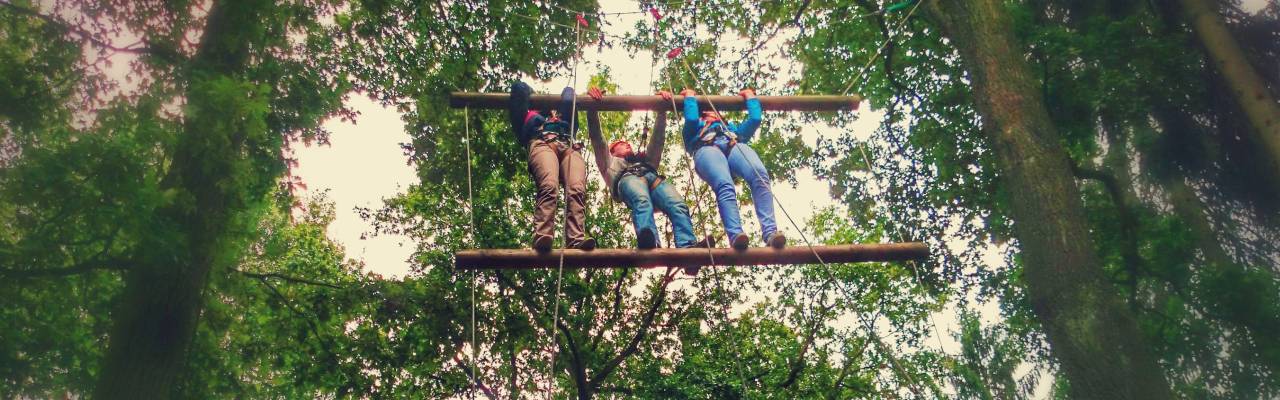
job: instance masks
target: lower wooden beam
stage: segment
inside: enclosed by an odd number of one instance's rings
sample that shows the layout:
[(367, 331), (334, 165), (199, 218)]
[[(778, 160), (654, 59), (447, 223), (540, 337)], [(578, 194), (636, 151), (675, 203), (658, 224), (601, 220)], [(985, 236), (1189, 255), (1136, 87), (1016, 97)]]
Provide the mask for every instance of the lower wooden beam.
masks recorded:
[[(704, 248), (663, 248), (647, 250), (629, 249), (564, 250), (564, 268), (612, 268), (668, 266), (678, 267), (693, 266), (712, 266), (728, 266), (819, 264), (818, 256), (827, 263), (845, 263), (879, 261), (901, 261), (927, 258), (929, 249), (921, 242), (903, 243), (834, 245), (809, 247), (801, 245), (779, 249), (756, 247), (740, 250), (725, 248), (714, 248), (709, 251)], [(459, 251), (455, 255), (455, 267), (460, 270), (481, 269), (523, 269), (556, 268), (559, 264), (562, 249), (541, 254), (529, 249), (484, 249)]]

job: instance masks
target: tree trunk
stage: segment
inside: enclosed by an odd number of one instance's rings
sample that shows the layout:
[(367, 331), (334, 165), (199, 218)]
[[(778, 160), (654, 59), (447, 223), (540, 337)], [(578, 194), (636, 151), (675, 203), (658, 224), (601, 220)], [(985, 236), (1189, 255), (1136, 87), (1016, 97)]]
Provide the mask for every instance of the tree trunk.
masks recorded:
[(108, 349), (94, 397), (98, 399), (162, 399), (172, 397), (180, 382), (186, 377), (187, 353), (197, 326), (205, 288), (210, 272), (231, 262), (236, 242), (228, 235), (235, 226), (232, 218), (245, 219), (243, 214), (267, 193), (260, 188), (262, 182), (248, 188), (227, 181), (237, 174), (263, 174), (260, 166), (243, 159), (244, 131), (230, 128), (243, 127), (228, 116), (209, 95), (220, 93), (212, 82), (223, 82), (242, 71), (247, 66), (249, 42), (261, 36), (259, 12), (270, 3), (263, 1), (241, 1), (230, 5), (216, 1), (211, 7), (199, 50), (190, 64), (187, 86), (184, 131), (179, 137), (171, 167), (161, 185), (178, 198), (155, 215), (165, 230), (143, 239), (137, 265), (127, 275), (125, 288), (113, 320)]
[(1268, 90), (1263, 80), (1250, 63), (1215, 8), (1215, 4), (1209, 0), (1177, 0), (1184, 16), (1193, 29), (1201, 45), (1211, 58), (1214, 67), (1226, 81), (1233, 95), (1253, 128), (1251, 132), (1256, 135), (1257, 141), (1265, 147), (1273, 173), (1280, 177), (1280, 105)]
[(956, 46), (969, 71), (978, 111), (983, 118), (983, 128), (997, 154), (1001, 179), (1011, 196), (1009, 202), (1020, 249), (1029, 300), (1041, 321), (1055, 357), (1070, 383), (1071, 398), (1097, 399), (1128, 398), (1168, 399), (1173, 395), (1132, 316), (1103, 277), (1103, 269), (1088, 234), (1080, 193), (1072, 178), (1070, 163), (1024, 56), (1023, 48), (1011, 34), (1012, 22), (1001, 0), (939, 0), (927, 3), (929, 13)]

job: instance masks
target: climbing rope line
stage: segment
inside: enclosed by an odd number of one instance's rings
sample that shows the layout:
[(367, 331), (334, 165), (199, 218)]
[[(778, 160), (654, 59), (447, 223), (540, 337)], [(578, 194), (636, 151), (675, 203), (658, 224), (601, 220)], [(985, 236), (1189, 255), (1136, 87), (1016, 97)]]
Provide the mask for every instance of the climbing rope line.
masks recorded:
[[(479, 380), (478, 371), (478, 346), (476, 338), (476, 303), (477, 277), (478, 271), (472, 269), (471, 277), (470, 304), (471, 302), (470, 325), (471, 363), (472, 377), (470, 397), (474, 400)], [(469, 136), (469, 106), (464, 108), (464, 141), (466, 148), (468, 211), (471, 229), (469, 235), (472, 245), (478, 247), (475, 238), (475, 224), (471, 162), (472, 164), (472, 153)]]
[[(716, 267), (715, 258), (709, 238), (709, 234), (705, 236), (707, 217), (703, 216), (701, 227), (707, 244), (706, 248), (708, 253), (710, 272), (716, 284), (716, 291), (722, 294), (725, 293), (720, 271)], [(738, 347), (734, 346), (734, 360), (735, 370), (738, 377), (740, 389), (743, 397), (747, 397), (747, 384), (741, 363), (742, 358), (738, 351)], [(694, 162), (693, 156), (686, 153), (685, 157), (691, 186), (694, 185), (695, 179)], [(721, 311), (726, 323), (730, 318), (730, 301), (725, 301)], [(654, 50), (657, 50), (658, 21), (661, 17), (655, 12), (655, 31)], [(738, 342), (737, 331), (730, 326), (730, 334), (733, 342)], [(673, 76), (668, 74), (668, 81), (669, 87), (673, 92), (674, 88)], [(674, 113), (679, 115), (680, 113), (675, 104), (674, 97), (670, 102)], [(668, 58), (672, 60), (679, 56), (679, 52), (668, 53)], [(695, 201), (695, 212), (700, 212), (700, 207), (701, 202)]]
[[(568, 190), (566, 187), (563, 219), (565, 236), (560, 251), (556, 282), (556, 290), (553, 307), (553, 320), (550, 328), (553, 344), (548, 374), (552, 378), (549, 384), (552, 388), (548, 392), (549, 397), (554, 391), (555, 362), (558, 351), (558, 342), (556, 331), (558, 323), (559, 306), (562, 288), (562, 280), (565, 251), (569, 245), (568, 228), (568, 212), (569, 205)], [(574, 151), (572, 143), (576, 135), (577, 97), (575, 93), (572, 100), (571, 113), (567, 116), (561, 116), (569, 119), (570, 128), (569, 133), (570, 151)], [(572, 70), (571, 87), (576, 88), (578, 75), (578, 67), (580, 56), (575, 56)], [(575, 35), (576, 45), (575, 50), (581, 50), (581, 31), (580, 26), (575, 26)], [(579, 15), (579, 23), (584, 22)]]
[[(853, 88), (862, 78), (871, 66), (897, 34), (902, 33), (902, 28), (910, 19), (915, 12), (926, 0), (917, 0), (908, 12), (895, 26), (893, 30), (889, 31), (887, 36), (868, 61), (859, 71), (854, 80), (849, 83), (842, 92), (842, 96), (847, 96)], [(929, 312), (930, 321), (939, 346), (939, 350), (944, 356), (948, 356), (939, 330), (937, 326), (936, 319), (932, 312)], [(866, 142), (859, 144), (859, 150), (874, 179), (881, 180), (866, 152)], [(906, 262), (911, 265), (912, 272), (918, 286), (923, 286), (923, 282), (920, 277), (918, 264), (912, 259)], [(899, 242), (903, 242), (905, 236), (900, 225), (894, 230)], [(900, 9), (905, 7), (905, 3), (898, 3), (881, 11), (890, 11), (895, 8)], [(888, 212), (892, 213), (891, 207)]]
[[(826, 267), (829, 267), (816, 251), (806, 234), (790, 216), (787, 210), (775, 196), (775, 203), (799, 233), (815, 257), (823, 267), (822, 269), (834, 278), (834, 274)], [(697, 77), (685, 59), (680, 59), (683, 65), (696, 85), (705, 87)], [(772, 192), (771, 183), (761, 171), (753, 165), (752, 170), (755, 175), (757, 180), (760, 180), (767, 184)], [(714, 105), (713, 101), (707, 96), (707, 101), (713, 112), (721, 118), (722, 124), (724, 120), (723, 116)], [(913, 386), (918, 386), (910, 376), (900, 371), (899, 375), (910, 384)], [(746, 157), (744, 152), (738, 149), (739, 155)], [(874, 327), (868, 327), (864, 325), (864, 329), (869, 329)], [(842, 286), (837, 286), (843, 288), (847, 293), (847, 289)], [(846, 293), (846, 296), (855, 297)], [(875, 335), (872, 331), (869, 335)], [(914, 391), (920, 391), (916, 387)], [(879, 315), (878, 310), (875, 314)]]
[(897, 25), (893, 30), (889, 31), (887, 36), (864, 66), (860, 70), (853, 80), (852, 79), (842, 92), (842, 96), (847, 96), (857, 82), (859, 82), (870, 67), (877, 59), (893, 38), (896, 32), (900, 32), (902, 27), (911, 17), (921, 4), (928, 0), (917, 0), (907, 14)]
[(526, 19), (539, 22), (545, 22), (557, 26), (565, 28), (573, 28), (582, 32), (599, 34), (599, 35), (620, 40), (630, 40), (631, 38), (623, 36), (607, 33), (601, 30), (587, 29), (579, 29), (576, 26), (537, 17), (535, 17), (513, 12), (508, 14), (509, 15), (515, 16)]

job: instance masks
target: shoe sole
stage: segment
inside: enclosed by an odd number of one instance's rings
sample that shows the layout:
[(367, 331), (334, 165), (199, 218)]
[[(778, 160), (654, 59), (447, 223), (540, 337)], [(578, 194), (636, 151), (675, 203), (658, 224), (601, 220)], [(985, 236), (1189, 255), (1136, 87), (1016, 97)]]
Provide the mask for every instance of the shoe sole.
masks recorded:
[(547, 237), (541, 237), (534, 240), (533, 249), (538, 252), (549, 252), (551, 249), (552, 242), (551, 238)]
[(652, 249), (656, 247), (656, 235), (652, 231), (648, 230), (643, 230), (638, 234), (637, 243), (637, 247), (640, 249)]
[(778, 249), (782, 249), (786, 247), (787, 241), (786, 237), (782, 234), (778, 234), (770, 239), (769, 246)]

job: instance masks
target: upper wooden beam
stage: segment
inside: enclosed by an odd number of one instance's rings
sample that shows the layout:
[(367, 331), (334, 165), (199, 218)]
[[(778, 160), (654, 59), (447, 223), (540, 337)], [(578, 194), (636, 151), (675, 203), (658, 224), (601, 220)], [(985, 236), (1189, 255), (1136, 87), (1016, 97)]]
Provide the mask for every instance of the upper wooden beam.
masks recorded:
[[(820, 95), (797, 95), (793, 96), (758, 96), (765, 111), (828, 111), (857, 110), (862, 98), (856, 95), (848, 96)], [(672, 101), (667, 101), (656, 95), (607, 95), (600, 101), (580, 95), (577, 100), (578, 110), (615, 111), (660, 110), (672, 110), (673, 105)], [(509, 93), (500, 93), (453, 92), (450, 96), (450, 106), (456, 108), (469, 107), (479, 109), (506, 109)], [(715, 109), (722, 111), (737, 111), (745, 109), (745, 101), (739, 96), (700, 96), (698, 98), (700, 110), (708, 111), (712, 109), (710, 103), (714, 103)], [(531, 107), (535, 109), (548, 109), (556, 106), (560, 100), (559, 95), (536, 94), (531, 97)], [(683, 104), (683, 96), (675, 95), (674, 104), (677, 109)]]
[[(877, 261), (903, 261), (928, 257), (928, 249), (922, 242), (903, 243), (834, 245), (809, 247), (801, 245), (779, 249), (760, 247), (738, 250), (727, 248), (714, 248), (709, 251), (704, 248), (663, 248), (647, 250), (629, 249), (564, 250), (564, 268), (611, 268), (669, 266), (675, 267), (696, 266), (728, 266), (814, 264), (820, 263), (815, 253), (826, 263), (843, 263)], [(561, 249), (541, 254), (529, 249), (484, 249), (459, 251), (455, 255), (455, 267), (462, 270), (471, 269), (522, 269), (555, 268), (559, 265)]]

